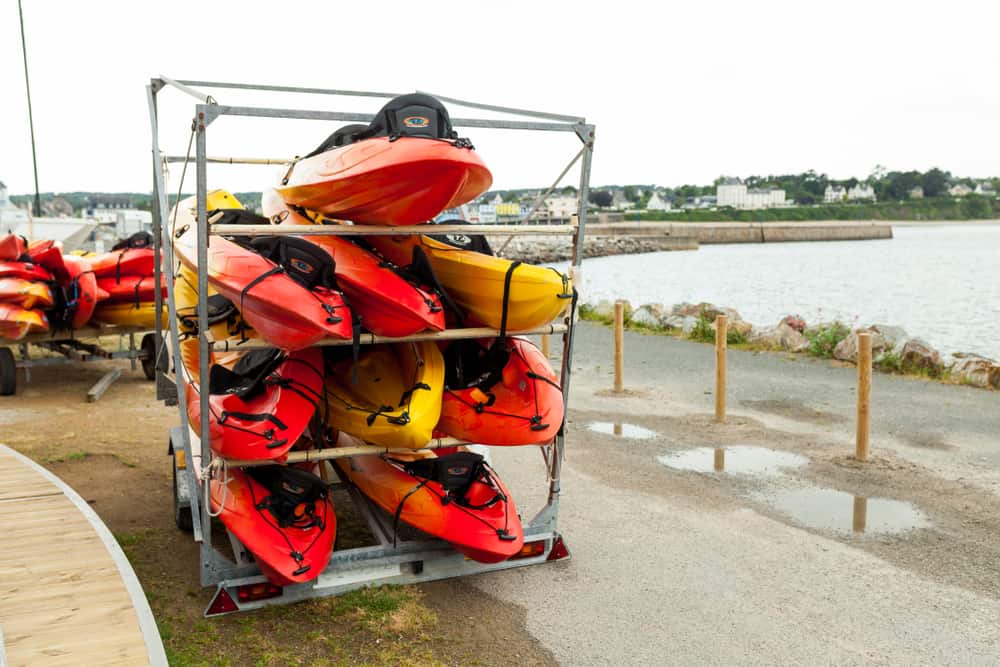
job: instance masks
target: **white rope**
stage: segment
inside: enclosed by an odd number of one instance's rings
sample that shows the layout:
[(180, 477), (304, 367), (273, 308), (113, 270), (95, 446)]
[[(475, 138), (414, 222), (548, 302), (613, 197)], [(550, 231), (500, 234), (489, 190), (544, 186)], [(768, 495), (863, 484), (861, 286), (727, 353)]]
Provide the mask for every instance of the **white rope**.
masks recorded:
[[(225, 506), (230, 478), (228, 476), (228, 468), (226, 460), (220, 457), (215, 457), (208, 465), (204, 467), (201, 474), (204, 499), (204, 505), (206, 509), (207, 516), (214, 518), (220, 516)], [(218, 513), (213, 513), (211, 509), (210, 498), (210, 484), (214, 476), (214, 472), (219, 469), (223, 472), (221, 481), (222, 487)]]

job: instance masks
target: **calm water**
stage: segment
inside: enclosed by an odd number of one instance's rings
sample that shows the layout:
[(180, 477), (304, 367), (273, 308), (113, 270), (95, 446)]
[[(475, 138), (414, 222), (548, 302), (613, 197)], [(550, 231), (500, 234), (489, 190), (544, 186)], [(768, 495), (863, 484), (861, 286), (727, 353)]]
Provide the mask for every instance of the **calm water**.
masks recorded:
[(851, 325), (888, 324), (902, 326), (910, 335), (922, 338), (942, 352), (968, 351), (1000, 359), (1000, 337), (996, 328), (1000, 320), (1000, 224), (894, 227), (894, 240), (848, 242), (708, 245), (695, 252), (670, 252), (597, 258), (585, 260), (582, 300), (593, 303), (601, 299), (626, 298), (636, 307), (645, 303), (709, 302), (736, 308), (744, 319), (758, 325), (777, 323), (784, 315), (798, 313), (809, 323), (838, 319)]

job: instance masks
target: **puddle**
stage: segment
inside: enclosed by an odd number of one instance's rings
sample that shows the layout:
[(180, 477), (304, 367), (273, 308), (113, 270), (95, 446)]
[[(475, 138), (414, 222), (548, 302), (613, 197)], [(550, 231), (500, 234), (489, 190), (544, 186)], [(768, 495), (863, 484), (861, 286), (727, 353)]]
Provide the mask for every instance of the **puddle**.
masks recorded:
[(588, 425), (588, 429), (597, 433), (630, 439), (651, 439), (657, 436), (657, 432), (637, 425), (621, 422), (592, 422)]
[(908, 502), (879, 498), (868, 498), (826, 488), (806, 488), (779, 491), (759, 496), (763, 500), (789, 516), (797, 523), (813, 528), (843, 533), (894, 534), (903, 533), (913, 529), (930, 527), (931, 523), (921, 511)]
[(789, 452), (753, 446), (731, 446), (724, 448), (701, 447), (668, 454), (658, 457), (659, 463), (675, 469), (698, 472), (725, 472), (733, 474), (744, 474), (769, 476), (782, 474), (784, 469), (804, 467), (810, 460), (803, 456)]

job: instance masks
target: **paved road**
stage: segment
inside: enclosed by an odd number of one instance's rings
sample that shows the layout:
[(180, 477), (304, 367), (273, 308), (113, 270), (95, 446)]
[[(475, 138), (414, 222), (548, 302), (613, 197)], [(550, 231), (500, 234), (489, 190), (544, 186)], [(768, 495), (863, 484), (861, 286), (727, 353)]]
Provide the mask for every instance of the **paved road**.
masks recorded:
[[(579, 329), (571, 415), (574, 421), (564, 474), (560, 524), (572, 553), (572, 561), (482, 576), (472, 580), (483, 591), (527, 609), (527, 629), (566, 665), (768, 664), (996, 664), (1000, 655), (1000, 598), (969, 586), (956, 586), (873, 554), (886, 546), (874, 538), (845, 539), (802, 529), (746, 504), (711, 500), (726, 480), (664, 472), (649, 456), (633, 466), (620, 464), (627, 441), (597, 443), (581, 422), (596, 413), (643, 423), (661, 415), (688, 416), (695, 432), (711, 430), (701, 413), (712, 411), (713, 353), (711, 347), (668, 338), (630, 334), (626, 336), (627, 385), (642, 390), (630, 398), (610, 398), (600, 392), (610, 385), (611, 335), (607, 328), (585, 323)], [(929, 465), (940, 460), (944, 477), (980, 470), (978, 484), (998, 489), (1000, 394), (879, 375), (874, 382), (874, 445)], [(828, 441), (849, 443), (853, 433), (854, 369), (777, 354), (755, 354), (730, 352), (730, 404), (769, 434), (811, 432)], [(541, 459), (533, 448), (493, 448), (493, 457), (528, 518), (543, 499)], [(721, 441), (744, 426), (726, 426), (712, 431)], [(607, 451), (607, 465), (594, 460)]]

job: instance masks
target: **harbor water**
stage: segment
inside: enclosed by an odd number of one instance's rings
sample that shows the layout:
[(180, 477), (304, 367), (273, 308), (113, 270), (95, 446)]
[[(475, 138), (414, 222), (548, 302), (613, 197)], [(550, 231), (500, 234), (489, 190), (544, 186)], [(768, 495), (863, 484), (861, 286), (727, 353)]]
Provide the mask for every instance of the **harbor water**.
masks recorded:
[(703, 245), (697, 252), (668, 252), (604, 257), (584, 260), (581, 301), (593, 304), (602, 299), (626, 299), (635, 307), (648, 303), (674, 304), (708, 302), (735, 308), (744, 319), (758, 326), (776, 324), (784, 315), (799, 314), (809, 323), (838, 320), (852, 326), (887, 324), (903, 327), (910, 336), (921, 338), (945, 354), (963, 351), (1000, 359), (1000, 336), (996, 335), (1000, 318), (1000, 223), (927, 224), (895, 227), (893, 240), (798, 243)]

